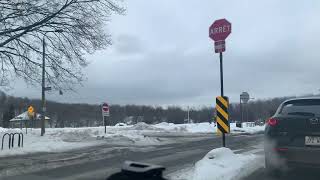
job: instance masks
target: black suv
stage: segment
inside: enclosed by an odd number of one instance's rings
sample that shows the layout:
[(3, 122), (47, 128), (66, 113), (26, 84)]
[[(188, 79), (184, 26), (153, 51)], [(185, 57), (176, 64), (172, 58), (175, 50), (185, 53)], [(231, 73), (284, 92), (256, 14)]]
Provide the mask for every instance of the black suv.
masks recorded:
[(265, 163), (266, 169), (270, 172), (280, 172), (284, 169), (295, 167), (305, 167), (320, 168), (320, 98), (301, 98), (299, 99), (293, 99), (283, 102), (279, 107), (274, 116), (267, 120), (265, 131)]

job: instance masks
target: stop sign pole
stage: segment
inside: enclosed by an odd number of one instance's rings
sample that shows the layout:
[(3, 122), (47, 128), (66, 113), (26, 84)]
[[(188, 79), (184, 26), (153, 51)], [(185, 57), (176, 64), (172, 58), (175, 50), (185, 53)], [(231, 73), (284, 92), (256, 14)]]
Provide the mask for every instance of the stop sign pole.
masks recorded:
[(102, 112), (103, 124), (105, 131), (106, 134), (106, 127), (107, 123), (106, 122), (106, 118), (109, 117), (110, 113), (109, 106), (107, 103), (103, 103), (102, 106)]
[[(222, 54), (226, 49), (225, 43), (225, 39), (230, 35), (231, 31), (231, 23), (229, 22), (225, 19), (221, 19), (214, 21), (214, 22), (209, 28), (209, 37), (214, 41), (215, 49), (215, 53), (219, 53), (220, 61), (220, 75), (221, 93), (222, 98), (224, 95), (223, 76), (223, 54)], [(225, 146), (225, 133), (222, 132), (222, 144), (224, 148)]]

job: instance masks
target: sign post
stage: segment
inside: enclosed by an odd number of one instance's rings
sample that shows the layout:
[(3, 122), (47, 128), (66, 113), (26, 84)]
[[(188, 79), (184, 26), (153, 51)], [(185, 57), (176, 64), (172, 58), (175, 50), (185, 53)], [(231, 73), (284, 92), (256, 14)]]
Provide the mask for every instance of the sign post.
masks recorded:
[(103, 103), (102, 106), (102, 110), (103, 124), (105, 128), (105, 134), (106, 132), (106, 127), (107, 123), (106, 122), (106, 118), (110, 116), (110, 112), (109, 105), (107, 103)]
[[(33, 118), (35, 113), (34, 110), (33, 106), (29, 106), (28, 109), (28, 113), (29, 119), (32, 123), (33, 122)], [(27, 121), (25, 121), (26, 135), (27, 133)]]
[(242, 92), (240, 95), (240, 103), (241, 119), (241, 123), (243, 123), (244, 119), (243, 121), (244, 117), (243, 119), (244, 115), (243, 115), (244, 113), (242, 112), (244, 112), (246, 108), (247, 112), (247, 116), (246, 120), (248, 120), (248, 109), (247, 104), (250, 98), (249, 94), (247, 93), (249, 92)]
[[(213, 40), (214, 40), (215, 49), (215, 53), (219, 53), (220, 61), (220, 76), (221, 94), (220, 98), (227, 100), (228, 98), (224, 96), (223, 75), (223, 56), (222, 52), (225, 52), (226, 48), (225, 44), (225, 40), (229, 35), (231, 32), (231, 23), (229, 22), (225, 19), (221, 19), (214, 21), (214, 22), (209, 28), (209, 37)], [(222, 132), (222, 144), (224, 148), (225, 146), (225, 133), (227, 133), (230, 131), (223, 131), (222, 124), (223, 123), (221, 119), (218, 115), (217, 122), (218, 132)], [(223, 125), (227, 125), (230, 130), (228, 119), (223, 119), (227, 121)], [(225, 112), (227, 116), (228, 118), (227, 110), (227, 108)], [(218, 97), (217, 99), (217, 104), (218, 102)], [(218, 113), (219, 115), (219, 111), (217, 111)], [(226, 126), (224, 129), (226, 130)], [(228, 106), (225, 107), (228, 108)]]

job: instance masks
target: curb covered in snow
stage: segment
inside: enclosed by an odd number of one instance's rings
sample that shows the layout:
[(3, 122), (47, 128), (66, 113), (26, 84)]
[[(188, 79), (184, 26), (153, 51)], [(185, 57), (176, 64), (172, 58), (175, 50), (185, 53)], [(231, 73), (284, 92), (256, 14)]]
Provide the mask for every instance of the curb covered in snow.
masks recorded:
[(261, 163), (261, 157), (253, 154), (246, 155), (242, 154), (236, 154), (231, 150), (227, 148), (218, 148), (212, 150), (205, 155), (202, 159), (197, 162), (194, 167), (189, 167), (178, 171), (169, 175), (172, 180), (233, 180), (238, 180), (247, 176), (263, 166), (263, 163)]

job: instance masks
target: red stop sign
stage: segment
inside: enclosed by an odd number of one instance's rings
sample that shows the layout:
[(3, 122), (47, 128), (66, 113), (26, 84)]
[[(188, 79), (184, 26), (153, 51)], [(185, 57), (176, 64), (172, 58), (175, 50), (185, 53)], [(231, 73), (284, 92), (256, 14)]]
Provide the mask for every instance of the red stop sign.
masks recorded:
[(109, 110), (109, 105), (105, 103), (102, 105), (102, 108), (103, 112), (108, 112)]
[(231, 32), (231, 23), (229, 22), (225, 19), (218, 19), (220, 20), (216, 20), (209, 28), (209, 37), (215, 41), (220, 41), (224, 40), (228, 37)]

